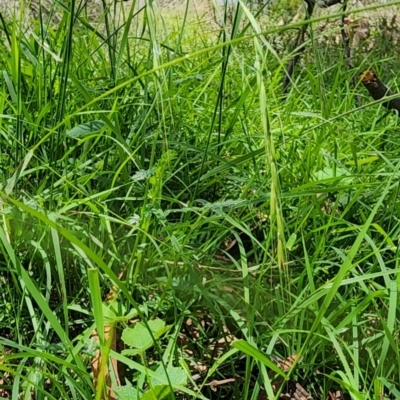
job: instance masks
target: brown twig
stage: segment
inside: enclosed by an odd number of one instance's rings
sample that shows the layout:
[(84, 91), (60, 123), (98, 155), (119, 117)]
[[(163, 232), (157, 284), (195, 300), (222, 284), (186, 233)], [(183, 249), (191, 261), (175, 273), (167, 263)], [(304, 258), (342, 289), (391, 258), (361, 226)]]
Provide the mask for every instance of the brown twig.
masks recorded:
[[(394, 94), (378, 77), (376, 73), (373, 69), (370, 69), (365, 71), (360, 74), (361, 81), (371, 96), (375, 100), (380, 100), (386, 97), (393, 96)], [(388, 100), (382, 103), (384, 107), (390, 110), (396, 110), (399, 116), (400, 114), (400, 93), (399, 97)]]
[[(319, 2), (315, 0), (305, 0), (307, 6), (305, 19), (305, 23), (299, 31), (296, 41), (294, 52), (295, 53), (293, 57), (289, 62), (285, 72), (285, 77), (283, 83), (282, 90), (284, 94), (287, 92), (288, 86), (292, 78), (295, 66), (296, 66), (300, 58), (301, 53), (305, 50), (305, 35), (308, 27), (310, 23), (309, 21), (313, 13), (316, 3), (322, 8), (328, 8), (334, 5), (342, 3), (342, 0), (323, 0)], [(349, 40), (346, 36), (346, 41), (344, 38), (345, 48), (350, 50), (349, 44)], [(347, 4), (347, 0), (345, 2), (343, 8), (345, 11)], [(351, 53), (346, 59), (350, 60), (351, 64)], [(345, 34), (343, 28), (342, 30), (342, 38)], [(343, 18), (342, 21), (343, 24)]]
[[(354, 69), (354, 65), (352, 61), (352, 51), (350, 45), (350, 37), (347, 33), (345, 28), (346, 26), (346, 19), (345, 15), (343, 15), (340, 23), (341, 33), (343, 45), (345, 52), (345, 59), (348, 66), (350, 70)], [(346, 12), (347, 8), (348, 0), (345, 0), (343, 4), (342, 11)], [(352, 83), (354, 88), (356, 87), (357, 83), (357, 79), (355, 75), (354, 75), (352, 79)], [(358, 108), (361, 104), (361, 98), (358, 94), (356, 97), (356, 101)]]
[(310, 23), (309, 21), (311, 18), (315, 5), (315, 0), (306, 0), (307, 6), (306, 10), (305, 23), (300, 29), (296, 38), (295, 51), (294, 49), (295, 54), (289, 62), (285, 72), (285, 76), (282, 89), (283, 93), (286, 93), (289, 84), (292, 78), (295, 66), (296, 66), (300, 58), (301, 53), (305, 50), (305, 35), (308, 27)]

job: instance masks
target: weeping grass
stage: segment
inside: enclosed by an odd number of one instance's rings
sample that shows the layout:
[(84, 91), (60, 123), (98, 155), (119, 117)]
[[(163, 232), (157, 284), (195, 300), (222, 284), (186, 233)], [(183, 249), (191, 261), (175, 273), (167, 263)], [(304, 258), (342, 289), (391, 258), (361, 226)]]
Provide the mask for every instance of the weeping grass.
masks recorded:
[[(132, 370), (125, 378), (141, 393), (150, 379), (156, 377), (171, 387), (170, 398), (225, 398), (256, 399), (261, 390), (275, 397), (270, 358), (300, 355), (285, 377), (301, 382), (314, 398), (325, 398), (337, 389), (356, 399), (398, 398), (400, 369), (398, 309), (399, 270), (399, 156), (397, 116), (390, 114), (382, 120), (383, 106), (370, 100), (362, 88), (350, 85), (356, 70), (348, 70), (340, 47), (310, 40), (286, 98), (280, 94), (284, 68), (291, 55), (287, 44), (298, 24), (280, 27), (261, 21), (258, 11), (238, 5), (228, 19), (228, 7), (221, 8), (219, 25), (194, 19), (188, 4), (181, 19), (166, 18), (151, 1), (141, 8), (135, 1), (121, 9), (119, 4), (102, 2), (102, 12), (95, 21), (87, 15), (84, 2), (71, 0), (67, 6), (55, 1), (51, 11), (60, 15), (56, 26), (42, 8), (36, 20), (22, 13), (0, 21), (0, 196), (0, 295), (0, 375), (3, 388), (14, 396), (77, 399), (101, 398), (89, 373), (94, 346), (89, 337), (97, 329), (104, 350), (102, 299), (114, 288), (121, 308), (134, 311), (146, 324), (157, 316), (173, 327), (147, 358), (129, 357), (111, 350), (109, 354)], [(356, 60), (362, 69), (372, 66), (378, 71), (399, 69), (393, 48), (377, 47)], [(209, 370), (185, 388), (169, 378), (167, 365), (184, 365), (191, 381), (190, 362), (207, 364)], [(200, 332), (193, 357), (181, 350), (178, 337), (189, 317)], [(209, 340), (226, 339), (225, 352), (207, 359)], [(213, 392), (207, 383), (236, 376), (243, 378)], [(148, 362), (159, 359), (167, 374), (163, 377)], [(226, 328), (244, 343), (232, 346)], [(200, 314), (205, 312), (211, 325), (205, 330)], [(226, 240), (235, 240), (235, 250), (228, 250)], [(362, 105), (356, 105), (356, 96), (362, 95)], [(121, 330), (130, 322), (120, 319)], [(396, 92), (395, 79), (389, 85)]]

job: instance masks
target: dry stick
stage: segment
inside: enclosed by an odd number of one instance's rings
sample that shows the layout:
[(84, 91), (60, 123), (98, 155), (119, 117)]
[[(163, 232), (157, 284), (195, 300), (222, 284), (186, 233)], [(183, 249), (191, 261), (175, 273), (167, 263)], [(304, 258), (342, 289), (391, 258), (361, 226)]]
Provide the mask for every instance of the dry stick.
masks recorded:
[[(310, 23), (309, 20), (310, 20), (316, 4), (316, 0), (305, 0), (307, 4), (306, 16), (304, 21), (306, 22), (300, 29), (296, 40), (296, 44), (294, 49), (295, 53), (293, 57), (289, 62), (285, 72), (285, 77), (283, 83), (282, 90), (284, 94), (287, 92), (287, 89), (293, 75), (294, 69), (298, 62), (300, 58), (301, 53), (305, 50), (305, 34)], [(341, 3), (341, 0), (325, 0), (321, 2), (320, 1), (319, 6), (323, 8), (327, 8), (336, 4)]]
[(296, 41), (295, 50), (295, 54), (291, 60), (290, 60), (288, 65), (286, 69), (282, 90), (284, 94), (287, 92), (287, 89), (293, 75), (294, 69), (300, 58), (301, 53), (305, 50), (305, 34), (310, 22), (311, 17), (316, 3), (312, 0), (306, 0), (307, 6), (306, 15), (304, 21), (306, 22), (300, 29), (297, 36)]
[[(388, 96), (393, 96), (394, 94), (378, 77), (373, 69), (370, 69), (365, 71), (360, 74), (361, 81), (371, 96), (375, 100), (380, 100)], [(384, 107), (390, 110), (396, 110), (399, 117), (400, 113), (400, 93), (399, 97), (388, 100), (382, 103)]]
[[(365, 71), (360, 74), (361, 81), (368, 91), (374, 100), (380, 100), (387, 96), (392, 96), (394, 95), (378, 77), (373, 69), (370, 69)], [(389, 110), (393, 110), (397, 111), (397, 116), (400, 116), (400, 97), (398, 97), (382, 102), (383, 106)], [(380, 118), (377, 122), (378, 123), (387, 116), (388, 111), (385, 115)], [(384, 140), (387, 138), (385, 133)]]

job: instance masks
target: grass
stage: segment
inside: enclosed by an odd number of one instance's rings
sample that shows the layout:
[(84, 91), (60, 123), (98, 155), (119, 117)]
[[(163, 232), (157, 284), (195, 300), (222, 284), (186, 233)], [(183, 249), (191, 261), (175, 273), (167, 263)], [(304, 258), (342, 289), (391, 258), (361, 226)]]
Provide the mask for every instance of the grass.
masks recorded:
[[(54, 26), (43, 10), (35, 20), (21, 13), (0, 21), (0, 219), (0, 395), (26, 399), (157, 398), (245, 399), (274, 398), (299, 382), (313, 398), (331, 398), (336, 391), (355, 399), (400, 399), (398, 287), (400, 283), (398, 248), (400, 230), (398, 116), (384, 113), (382, 105), (369, 99), (363, 87), (351, 87), (352, 75), (372, 66), (395, 93), (399, 65), (395, 47), (377, 31), (371, 50), (354, 53), (355, 70), (348, 70), (342, 48), (334, 44), (333, 34), (319, 33), (317, 21), (286, 98), (281, 95), (282, 79), (296, 25), (277, 27), (255, 11), (238, 5), (228, 22), (228, 10), (221, 10), (227, 29), (193, 18), (188, 9), (179, 23), (169, 15), (168, 20), (150, 1), (144, 8), (103, 4), (103, 12), (94, 20), (88, 16), (82, 2), (71, 0), (66, 6), (56, 1), (50, 11), (60, 18)], [(275, 361), (292, 357), (288, 369)], [(279, 375), (288, 381), (288, 386), (277, 384)]]

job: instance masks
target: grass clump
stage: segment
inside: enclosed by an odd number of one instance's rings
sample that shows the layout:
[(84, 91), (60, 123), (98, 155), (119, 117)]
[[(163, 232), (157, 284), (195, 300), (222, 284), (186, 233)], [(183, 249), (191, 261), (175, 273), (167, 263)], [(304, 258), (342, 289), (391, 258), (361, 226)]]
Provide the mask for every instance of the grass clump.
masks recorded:
[(322, 39), (317, 19), (287, 96), (280, 94), (285, 65), (291, 56), (289, 46), (293, 25), (278, 27), (238, 3), (231, 24), (225, 14), (225, 27), (194, 19), (188, 6), (178, 24), (151, 4), (103, 4), (95, 21), (81, 3), (70, 1), (67, 6), (55, 1), (50, 16), (40, 8), (37, 18), (29, 19), (23, 13), (1, 18), (0, 101), (0, 352), (0, 394), (40, 399), (139, 398), (274, 398), (300, 384), (312, 398), (331, 398), (336, 393), (358, 399), (399, 398), (398, 250), (399, 223), (397, 115), (391, 114), (382, 120), (382, 105), (369, 101), (363, 88), (350, 84), (360, 68), (372, 67), (384, 74), (398, 69), (394, 50), (377, 41), (367, 52), (353, 55), (357, 68), (348, 69), (342, 48)]

